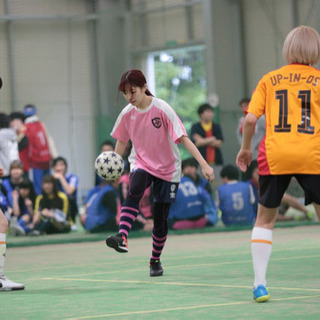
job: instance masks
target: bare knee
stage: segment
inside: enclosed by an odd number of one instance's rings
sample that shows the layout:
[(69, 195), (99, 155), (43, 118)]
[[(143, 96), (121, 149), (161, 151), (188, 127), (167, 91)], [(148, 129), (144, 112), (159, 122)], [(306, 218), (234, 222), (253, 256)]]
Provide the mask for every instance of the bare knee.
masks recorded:
[(255, 223), (255, 227), (260, 227), (268, 229), (273, 229), (275, 221), (277, 216), (278, 208), (269, 208), (265, 207), (259, 203), (258, 207), (258, 211), (257, 218)]
[(8, 221), (4, 214), (0, 211), (0, 233), (6, 233), (8, 229)]

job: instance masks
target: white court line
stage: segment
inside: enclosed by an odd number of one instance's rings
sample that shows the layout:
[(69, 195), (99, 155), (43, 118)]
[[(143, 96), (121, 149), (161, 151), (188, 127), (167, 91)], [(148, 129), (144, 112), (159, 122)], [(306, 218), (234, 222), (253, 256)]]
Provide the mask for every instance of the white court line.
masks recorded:
[[(134, 315), (145, 314), (160, 313), (174, 311), (180, 311), (196, 309), (212, 308), (216, 307), (227, 306), (244, 305), (254, 303), (251, 301), (242, 301), (238, 302), (235, 302), (216, 304), (203, 305), (193, 306), (182, 307), (162, 309), (148, 310), (135, 311), (118, 313), (105, 314), (101, 315), (84, 316), (73, 318), (67, 318), (66, 320), (89, 319), (94, 319), (108, 317), (116, 317)], [(272, 299), (272, 301), (281, 301), (292, 300), (305, 299), (316, 298), (320, 297), (320, 295), (313, 295), (309, 296), (300, 296), (296, 297), (284, 298)]]
[[(197, 268), (205, 266), (211, 266), (213, 267), (234, 264), (234, 265), (239, 264), (252, 263), (252, 259), (248, 260), (234, 261), (216, 262), (211, 262), (200, 264), (192, 264), (186, 265), (186, 264), (170, 266), (168, 266), (164, 267), (168, 270), (181, 268), (182, 265), (184, 269), (188, 269)], [(115, 270), (111, 271), (95, 272), (91, 273), (89, 272), (77, 274), (65, 275), (65, 277), (74, 277), (94, 275), (98, 275), (117, 274), (129, 273), (146, 270), (146, 268), (142, 267), (143, 268), (139, 268), (127, 270)], [(305, 256), (286, 257), (276, 258), (272, 258), (272, 261), (287, 261), (304, 259), (320, 257), (320, 255), (307, 255)], [(40, 279), (35, 279), (32, 278), (27, 280), (38, 280)]]
[[(248, 288), (252, 289), (252, 286), (234, 285), (221, 285), (217, 284), (197, 283), (175, 282), (156, 281), (130, 280), (124, 280), (102, 279), (85, 279), (63, 278), (57, 278), (51, 277), (49, 278), (42, 278), (37, 280), (54, 281), (68, 281), (73, 282), (71, 281), (77, 282), (75, 281), (84, 282), (102, 282), (115, 283), (138, 284), (163, 285), (176, 286), (186, 286), (197, 287), (230, 288)], [(276, 287), (267, 287), (271, 290), (275, 289), (276, 290), (300, 291), (315, 292), (320, 292), (320, 288), (316, 289), (308, 288), (298, 288)]]

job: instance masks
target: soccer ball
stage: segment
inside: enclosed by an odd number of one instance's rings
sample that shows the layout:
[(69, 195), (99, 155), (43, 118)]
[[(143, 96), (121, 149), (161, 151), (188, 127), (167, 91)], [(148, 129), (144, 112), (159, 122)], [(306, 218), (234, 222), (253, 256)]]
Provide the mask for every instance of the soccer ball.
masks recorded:
[(115, 152), (111, 151), (101, 153), (96, 159), (95, 162), (95, 172), (96, 172), (98, 176), (105, 180), (115, 180), (119, 177), (120, 177), (124, 169), (124, 162), (121, 156)]

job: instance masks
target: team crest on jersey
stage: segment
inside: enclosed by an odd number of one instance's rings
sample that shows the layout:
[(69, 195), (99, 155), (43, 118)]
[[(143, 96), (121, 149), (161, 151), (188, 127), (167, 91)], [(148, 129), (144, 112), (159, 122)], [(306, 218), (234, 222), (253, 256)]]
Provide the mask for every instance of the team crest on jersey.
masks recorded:
[(153, 117), (152, 122), (153, 126), (158, 129), (161, 127), (162, 123), (160, 118), (158, 117), (154, 118)]

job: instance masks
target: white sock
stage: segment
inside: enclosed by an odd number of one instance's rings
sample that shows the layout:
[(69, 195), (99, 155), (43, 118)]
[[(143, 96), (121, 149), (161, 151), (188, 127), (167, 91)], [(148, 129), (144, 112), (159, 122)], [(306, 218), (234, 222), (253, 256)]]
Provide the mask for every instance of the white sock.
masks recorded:
[(0, 233), (0, 276), (4, 275), (3, 274), (5, 262), (6, 248), (6, 234), (2, 233)]
[(253, 262), (254, 276), (254, 288), (261, 284), (266, 287), (266, 274), (269, 260), (272, 248), (272, 230), (258, 227), (254, 227), (252, 231), (251, 244), (251, 249)]

